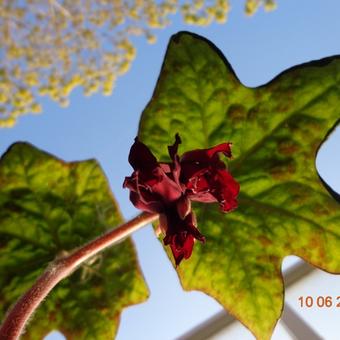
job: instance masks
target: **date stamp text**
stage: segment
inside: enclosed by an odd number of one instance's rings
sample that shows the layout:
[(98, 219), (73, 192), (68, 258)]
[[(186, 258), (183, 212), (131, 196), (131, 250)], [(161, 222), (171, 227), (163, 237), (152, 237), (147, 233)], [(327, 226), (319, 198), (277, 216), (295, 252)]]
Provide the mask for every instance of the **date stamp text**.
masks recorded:
[(301, 296), (298, 298), (299, 304), (300, 308), (340, 308), (340, 296), (332, 297), (334, 296)]

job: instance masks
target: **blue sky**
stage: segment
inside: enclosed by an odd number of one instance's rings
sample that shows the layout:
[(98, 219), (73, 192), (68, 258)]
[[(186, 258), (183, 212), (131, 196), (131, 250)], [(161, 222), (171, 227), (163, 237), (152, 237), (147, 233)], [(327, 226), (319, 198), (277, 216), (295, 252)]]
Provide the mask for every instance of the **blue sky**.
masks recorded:
[[(170, 36), (180, 30), (189, 30), (205, 36), (221, 49), (233, 67), (240, 80), (246, 85), (251, 87), (264, 84), (287, 68), (308, 61), (340, 53), (340, 2), (336, 0), (321, 1), (299, 0), (278, 0), (278, 9), (271, 13), (264, 13), (261, 9), (254, 17), (248, 18), (243, 14), (243, 0), (231, 1), (232, 9), (227, 25), (213, 25), (203, 28), (183, 25), (179, 17), (173, 17), (173, 25), (164, 30), (157, 31), (158, 41), (155, 45), (148, 45), (142, 37), (134, 40), (138, 51), (136, 59), (129, 73), (119, 79), (113, 95), (109, 97), (96, 95), (89, 98), (82, 96), (81, 91), (76, 91), (72, 94), (70, 107), (64, 110), (48, 100), (44, 100), (44, 113), (40, 116), (28, 116), (21, 118), (14, 128), (0, 130), (0, 153), (4, 152), (12, 143), (21, 140), (30, 142), (40, 148), (68, 161), (96, 158), (100, 163), (109, 180), (113, 192), (119, 203), (126, 220), (138, 213), (128, 200), (128, 191), (122, 189), (122, 183), (125, 176), (132, 172), (127, 160), (128, 152), (136, 134), (140, 115), (151, 96), (156, 82)], [(143, 272), (151, 292), (150, 300), (144, 304), (129, 308), (123, 313), (121, 325), (117, 336), (117, 340), (170, 340), (195, 326), (220, 309), (219, 303), (199, 292), (186, 293), (182, 291), (174, 270), (167, 259), (159, 242), (154, 236), (151, 228), (147, 227), (135, 234), (134, 238)], [(340, 129), (338, 129), (320, 151), (317, 162), (322, 177), (336, 190), (340, 193)], [(340, 286), (340, 277), (331, 284)]]

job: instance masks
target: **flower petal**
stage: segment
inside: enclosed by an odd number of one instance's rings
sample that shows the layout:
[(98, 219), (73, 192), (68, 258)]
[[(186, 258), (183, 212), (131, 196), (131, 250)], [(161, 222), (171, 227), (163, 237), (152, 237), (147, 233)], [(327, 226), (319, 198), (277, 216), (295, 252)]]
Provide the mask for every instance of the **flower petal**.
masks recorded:
[(171, 159), (174, 160), (177, 155), (178, 147), (180, 143), (181, 145), (181, 140), (179, 135), (177, 132), (175, 136), (175, 141), (173, 145), (169, 146), (168, 147), (168, 151)]
[(213, 189), (211, 192), (212, 195), (216, 197), (216, 198), (220, 204), (222, 211), (227, 212), (234, 210), (238, 206), (236, 198), (238, 194), (240, 189), (240, 185), (235, 180), (228, 171), (224, 170), (217, 170), (214, 180), (212, 184)]
[(178, 200), (176, 204), (177, 210), (179, 217), (183, 220), (191, 211), (191, 203), (188, 197), (184, 195), (182, 195)]
[(193, 212), (188, 213), (185, 219), (181, 219), (177, 211), (172, 208), (165, 213), (166, 219), (166, 223), (163, 222), (162, 225), (167, 225), (166, 235), (163, 240), (164, 245), (170, 245), (173, 255), (175, 259), (176, 265), (179, 265), (182, 259), (187, 259), (190, 257), (194, 243), (194, 238), (202, 242), (205, 242), (205, 238), (199, 231), (196, 226), (196, 220)]
[(226, 157), (230, 158), (232, 157), (231, 148), (232, 143), (228, 142), (229, 143), (223, 143), (215, 146), (211, 148), (207, 149), (207, 156), (211, 158), (215, 156), (218, 153), (223, 153)]
[(160, 198), (165, 204), (169, 204), (175, 201), (181, 197), (182, 193), (182, 188), (174, 181), (165, 174), (161, 167), (159, 167), (155, 170), (156, 174), (155, 175), (160, 177), (162, 179), (158, 182), (153, 184), (152, 189), (153, 192), (158, 194)]
[(226, 157), (230, 158), (232, 157), (231, 148), (232, 143), (227, 142), (229, 143), (222, 143), (215, 146), (211, 148), (205, 149), (198, 149), (187, 152), (182, 155), (180, 159), (181, 162), (209, 163), (213, 160), (212, 159), (216, 157), (218, 153), (223, 153)]
[(226, 157), (231, 157), (231, 143), (223, 143), (207, 149), (194, 150), (186, 153), (180, 158), (181, 170), (181, 176), (180, 180), (186, 185), (187, 194), (191, 200), (208, 203), (219, 201), (222, 211), (227, 212), (237, 208), (237, 202), (236, 198), (239, 192), (239, 185), (227, 170), (225, 165), (219, 158), (218, 154), (223, 153)]
[(183, 259), (187, 259), (191, 256), (193, 248), (194, 242), (194, 238), (189, 234), (185, 239), (183, 243), (180, 247), (178, 247), (178, 243), (176, 240), (177, 235), (176, 234), (174, 240), (170, 245), (175, 261), (177, 267)]
[(145, 144), (139, 141), (138, 136), (137, 138), (136, 136), (135, 141), (130, 150), (129, 156), (128, 160), (131, 165), (134, 169), (134, 170), (149, 171), (157, 167), (158, 165), (157, 159), (155, 157), (149, 149)]
[(178, 186), (182, 186), (180, 184), (180, 180), (179, 180), (181, 168), (179, 160), (179, 157), (177, 153), (179, 144), (181, 144), (181, 140), (178, 133), (175, 136), (175, 141), (173, 145), (169, 146), (168, 145), (168, 150), (171, 160), (172, 158), (172, 163), (170, 164), (171, 172), (171, 178), (176, 182)]

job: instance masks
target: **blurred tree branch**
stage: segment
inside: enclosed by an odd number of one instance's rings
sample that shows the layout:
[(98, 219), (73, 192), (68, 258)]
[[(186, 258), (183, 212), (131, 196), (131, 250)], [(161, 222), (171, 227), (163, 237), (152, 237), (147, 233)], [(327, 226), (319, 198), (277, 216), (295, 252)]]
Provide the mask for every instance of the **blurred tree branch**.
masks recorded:
[[(38, 113), (42, 111), (38, 98), (46, 95), (64, 107), (68, 105), (68, 98), (74, 87), (83, 86), (85, 96), (101, 91), (104, 95), (111, 95), (117, 77), (127, 72), (136, 54), (136, 50), (131, 41), (131, 36), (144, 35), (150, 44), (155, 42), (154, 29), (163, 28), (171, 24), (170, 17), (179, 11), (184, 21), (188, 24), (205, 26), (214, 22), (225, 23), (230, 9), (229, 0), (189, 0), (185, 1), (171, 0), (155, 1), (151, 0), (0, 0), (0, 127), (12, 127), (19, 116), (28, 113)], [(245, 0), (245, 13), (252, 16), (261, 5), (267, 10), (275, 9), (275, 0)]]

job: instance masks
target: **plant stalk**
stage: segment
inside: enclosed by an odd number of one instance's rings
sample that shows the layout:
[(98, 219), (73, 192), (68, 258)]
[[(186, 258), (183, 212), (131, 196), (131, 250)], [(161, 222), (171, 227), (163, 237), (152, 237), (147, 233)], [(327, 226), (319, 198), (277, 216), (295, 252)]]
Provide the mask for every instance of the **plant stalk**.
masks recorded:
[(142, 227), (154, 221), (158, 218), (158, 214), (142, 213), (131, 220), (93, 240), (64, 257), (58, 258), (49, 264), (47, 268), (28, 291), (18, 299), (14, 306), (8, 312), (0, 328), (0, 340), (15, 340), (19, 338), (22, 333), (27, 322), (43, 300), (54, 287), (62, 280), (74, 272), (80, 265), (93, 256), (105, 249), (121, 241)]

